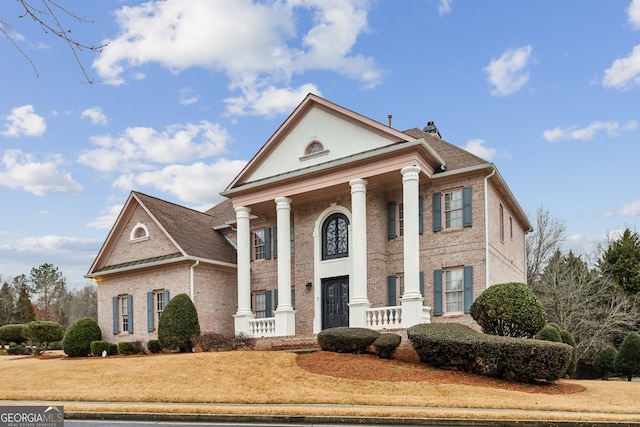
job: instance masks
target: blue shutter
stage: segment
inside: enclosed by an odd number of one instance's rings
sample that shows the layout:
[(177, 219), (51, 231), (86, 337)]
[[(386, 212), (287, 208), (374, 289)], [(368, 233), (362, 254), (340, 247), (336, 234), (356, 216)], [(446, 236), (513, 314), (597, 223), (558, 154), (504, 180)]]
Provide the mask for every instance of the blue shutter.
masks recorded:
[(443, 314), (443, 296), (442, 277), (443, 273), (442, 270), (434, 270), (434, 310), (433, 314), (436, 316), (439, 316)]
[(113, 313), (113, 334), (116, 335), (119, 333), (119, 308), (118, 306), (119, 300), (117, 296), (113, 297), (112, 300), (113, 308), (112, 306)]
[(266, 291), (265, 292), (265, 317), (273, 317), (272, 312), (272, 291), (268, 290)]
[(463, 227), (472, 227), (472, 187), (468, 186), (463, 188)]
[(396, 202), (389, 202), (387, 206), (388, 218), (388, 239), (394, 239), (397, 237), (396, 230)]
[(273, 243), (274, 241), (273, 248), (273, 255), (274, 259), (277, 259), (278, 257), (278, 246), (277, 248), (278, 242), (277, 231), (277, 227), (274, 227), (273, 236)]
[(267, 227), (265, 227), (264, 232), (264, 239), (265, 237), (264, 246), (264, 258), (267, 259), (271, 259), (271, 228)]
[(419, 287), (421, 296), (424, 297), (425, 293), (424, 292), (424, 272), (420, 271), (422, 272), (419, 272)]
[(128, 326), (128, 331), (129, 333), (133, 333), (133, 312), (132, 295), (127, 295), (127, 306)]
[(396, 277), (395, 275), (394, 275), (387, 276), (388, 300), (388, 306), (395, 306), (397, 305), (396, 282)]
[(418, 209), (419, 209), (418, 213), (419, 223), (419, 234), (422, 235), (424, 230), (423, 223), (423, 197), (419, 195), (418, 205)]
[(442, 218), (441, 207), (442, 197), (441, 192), (435, 192), (432, 196), (433, 223), (433, 232), (437, 232), (442, 230)]
[(464, 266), (464, 275), (463, 279), (464, 283), (464, 312), (469, 314), (471, 305), (473, 301), (473, 266)]
[(169, 290), (167, 289), (166, 288), (163, 292), (163, 301), (164, 305), (163, 309), (165, 308), (169, 301), (170, 297)]
[(278, 288), (274, 289), (274, 303), (277, 311), (278, 303), (279, 305), (278, 294)]
[(154, 293), (152, 292), (147, 292), (147, 314), (148, 328), (148, 332), (153, 332), (155, 328), (154, 319)]

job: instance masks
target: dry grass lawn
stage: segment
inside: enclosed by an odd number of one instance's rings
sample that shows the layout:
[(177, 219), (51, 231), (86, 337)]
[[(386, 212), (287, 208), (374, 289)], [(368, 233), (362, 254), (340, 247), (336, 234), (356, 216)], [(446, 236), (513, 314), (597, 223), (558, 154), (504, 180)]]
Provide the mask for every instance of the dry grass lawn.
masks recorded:
[(428, 373), (438, 371), (424, 365), (415, 365), (408, 368), (390, 364), (375, 365), (378, 372), (388, 369), (420, 369), (424, 379), (420, 381), (379, 381), (374, 370), (368, 380), (340, 378), (308, 371), (297, 364), (297, 354), (279, 352), (242, 351), (236, 352), (173, 354), (149, 356), (75, 358), (57, 357), (41, 358), (18, 356), (0, 356), (0, 399), (63, 402), (66, 411), (91, 411), (178, 412), (220, 414), (304, 415), (465, 418), (472, 412), (474, 418), (501, 419), (526, 419), (612, 421), (640, 421), (640, 383), (621, 381), (570, 381), (583, 387), (583, 391), (564, 394), (543, 393), (519, 388), (517, 390), (488, 386), (447, 383), (439, 380), (437, 374), (430, 378)]

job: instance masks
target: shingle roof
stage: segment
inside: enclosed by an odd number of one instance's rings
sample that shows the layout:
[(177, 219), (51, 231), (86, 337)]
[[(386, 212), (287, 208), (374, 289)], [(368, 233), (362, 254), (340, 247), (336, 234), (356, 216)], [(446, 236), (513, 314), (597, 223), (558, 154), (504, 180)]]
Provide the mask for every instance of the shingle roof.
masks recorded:
[(414, 138), (418, 139), (422, 138), (446, 161), (446, 170), (449, 171), (489, 163), (485, 160), (472, 154), (467, 151), (456, 146), (428, 133), (418, 128), (414, 128), (402, 132)]
[(134, 192), (135, 196), (139, 199), (187, 255), (221, 262), (236, 263), (236, 252), (232, 245), (218, 232), (212, 229), (212, 215), (191, 209), (138, 192)]
[(235, 221), (236, 217), (235, 211), (233, 207), (231, 199), (225, 199), (224, 201), (204, 212), (208, 215), (212, 217), (212, 225), (215, 226), (224, 225), (225, 223)]

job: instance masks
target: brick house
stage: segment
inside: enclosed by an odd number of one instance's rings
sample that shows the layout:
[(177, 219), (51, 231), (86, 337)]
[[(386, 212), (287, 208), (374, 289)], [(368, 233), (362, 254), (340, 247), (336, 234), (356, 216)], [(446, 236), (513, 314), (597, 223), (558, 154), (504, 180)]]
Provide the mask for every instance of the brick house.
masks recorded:
[(268, 336), (311, 335), (334, 326), (357, 326), (378, 329), (399, 329), (423, 322), (453, 321), (473, 324), (468, 312), (472, 300), (491, 284), (512, 281), (525, 282), (525, 234), (532, 228), (528, 219), (494, 165), (443, 140), (433, 124), (401, 132), (311, 94), (306, 97), (222, 193), (227, 200), (203, 213), (133, 191), (86, 276), (98, 283), (98, 320), (105, 336), (112, 330), (113, 341), (138, 340), (145, 342), (157, 336), (157, 319), (171, 296), (186, 292), (194, 301), (203, 331)]

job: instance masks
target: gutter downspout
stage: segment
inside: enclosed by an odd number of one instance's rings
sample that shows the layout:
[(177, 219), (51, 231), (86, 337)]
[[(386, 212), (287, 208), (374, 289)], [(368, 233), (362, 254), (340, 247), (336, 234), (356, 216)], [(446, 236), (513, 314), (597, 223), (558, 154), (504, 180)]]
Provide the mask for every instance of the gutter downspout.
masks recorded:
[(196, 260), (194, 264), (190, 267), (190, 297), (192, 301), (193, 303), (194, 301), (194, 268), (199, 265), (200, 261)]
[(485, 230), (485, 289), (489, 288), (489, 237), (488, 202), (488, 179), (493, 176), (496, 172), (495, 166), (492, 164), (492, 171), (489, 175), (485, 176), (484, 183), (484, 208)]

